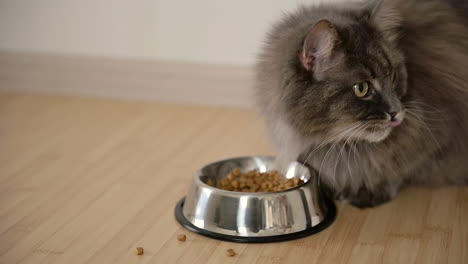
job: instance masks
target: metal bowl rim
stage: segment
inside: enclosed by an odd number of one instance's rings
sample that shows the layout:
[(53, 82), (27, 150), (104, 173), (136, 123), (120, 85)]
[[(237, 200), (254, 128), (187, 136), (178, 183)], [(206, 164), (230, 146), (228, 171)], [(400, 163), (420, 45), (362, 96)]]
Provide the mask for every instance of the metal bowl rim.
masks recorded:
[[(206, 188), (218, 193), (225, 194), (229, 196), (239, 197), (243, 196), (252, 195), (261, 197), (287, 193), (295, 191), (306, 186), (307, 185), (312, 183), (312, 180), (309, 178), (307, 181), (300, 185), (286, 190), (281, 191), (267, 192), (237, 192), (220, 189), (209, 185), (203, 182), (200, 178), (202, 175), (202, 170), (207, 167), (211, 165), (237, 159), (245, 159), (255, 157), (271, 159), (275, 158), (274, 156), (262, 155), (256, 155), (252, 156), (240, 156), (229, 158), (227, 158), (211, 162), (198, 169), (195, 174), (193, 178), (194, 183), (201, 187)], [(308, 166), (300, 164), (308, 170), (311, 175), (313, 173)], [(299, 163), (301, 162), (295, 161)], [(312, 175), (309, 176), (312, 177)]]

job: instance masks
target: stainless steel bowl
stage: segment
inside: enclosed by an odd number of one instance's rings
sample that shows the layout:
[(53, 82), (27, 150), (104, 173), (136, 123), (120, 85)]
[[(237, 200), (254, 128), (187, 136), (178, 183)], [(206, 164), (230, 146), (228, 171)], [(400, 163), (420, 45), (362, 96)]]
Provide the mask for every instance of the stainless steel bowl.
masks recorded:
[[(252, 156), (250, 157), (241, 157), (219, 161), (209, 164), (198, 170), (194, 177), (190, 192), (187, 197), (179, 202), (176, 208), (176, 218), (184, 226), (190, 230), (210, 237), (237, 242), (243, 242), (258, 243), (283, 241), (303, 237), (321, 231), (333, 222), (336, 214), (336, 209), (333, 202), (323, 195), (318, 187), (316, 172), (298, 162), (293, 162), (284, 170), (280, 169), (273, 157)], [(289, 190), (276, 192), (248, 193), (227, 191), (210, 186), (206, 184), (210, 178), (215, 183), (223, 178), (232, 168), (240, 168), (244, 171), (255, 170), (262, 172), (278, 170), (287, 178), (299, 178), (305, 182), (301, 185)]]

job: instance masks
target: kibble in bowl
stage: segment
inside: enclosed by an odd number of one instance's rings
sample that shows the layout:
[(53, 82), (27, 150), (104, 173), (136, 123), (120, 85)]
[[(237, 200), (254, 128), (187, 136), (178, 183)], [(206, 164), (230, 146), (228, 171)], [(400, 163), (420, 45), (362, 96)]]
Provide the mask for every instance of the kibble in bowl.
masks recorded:
[(299, 178), (295, 177), (288, 179), (282, 174), (275, 170), (264, 172), (260, 172), (257, 170), (250, 170), (244, 173), (240, 168), (234, 168), (224, 177), (215, 184), (212, 179), (207, 179), (207, 184), (213, 187), (216, 187), (220, 189), (237, 192), (272, 192), (283, 191), (294, 188), (303, 184), (305, 182)]

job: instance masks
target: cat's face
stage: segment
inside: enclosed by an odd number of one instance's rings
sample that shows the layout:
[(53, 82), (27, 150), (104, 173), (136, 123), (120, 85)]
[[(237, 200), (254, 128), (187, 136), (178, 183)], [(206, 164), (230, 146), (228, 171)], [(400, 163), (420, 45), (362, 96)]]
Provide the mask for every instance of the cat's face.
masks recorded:
[(327, 21), (321, 21), (310, 30), (305, 39), (303, 49), (299, 52), (297, 68), (298, 81), (288, 86), (288, 111), (293, 124), (301, 133), (313, 135), (321, 133), (334, 140), (361, 139), (371, 142), (378, 142), (383, 140), (404, 121), (405, 113), (403, 101), (407, 88), (407, 76), (402, 54), (382, 37), (375, 28), (365, 21), (339, 28)]

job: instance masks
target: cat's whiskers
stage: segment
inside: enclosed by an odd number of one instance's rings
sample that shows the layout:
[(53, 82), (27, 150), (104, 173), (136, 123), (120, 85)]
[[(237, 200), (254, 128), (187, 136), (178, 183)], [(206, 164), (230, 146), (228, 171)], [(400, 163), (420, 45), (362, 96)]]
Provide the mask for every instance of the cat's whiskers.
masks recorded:
[(436, 108), (433, 106), (423, 102), (419, 100), (412, 100), (414, 101), (405, 102), (404, 105), (407, 106), (419, 106), (423, 108), (424, 109), (432, 109), (434, 113), (435, 112), (438, 112), (443, 113), (445, 112), (441, 110)]
[(411, 112), (407, 112), (407, 117), (413, 118), (412, 120), (414, 121), (427, 131), (436, 145), (438, 149), (441, 149), (441, 145), (440, 144), (425, 121), (422, 119), (416, 114)]
[(426, 103), (419, 101), (415, 100), (417, 101), (412, 101), (404, 103), (405, 109), (410, 111), (415, 112), (423, 116), (425, 118), (424, 119), (436, 121), (448, 121), (448, 116), (446, 112), (442, 110), (436, 108)]
[[(352, 133), (353, 130), (360, 126), (360, 124), (359, 122), (355, 122), (356, 126), (354, 126), (344, 131), (343, 132), (341, 137), (333, 143), (331, 147), (329, 148), (324, 157), (322, 160), (318, 173), (319, 173), (318, 177), (319, 181), (320, 182), (322, 170), (324, 163), (327, 159), (328, 155), (330, 154), (332, 150), (334, 150), (337, 145), (338, 144), (345, 138), (347, 133)], [(335, 178), (333, 178), (335, 185), (337, 183)]]
[[(351, 141), (350, 148), (349, 146), (347, 156), (347, 160), (346, 162), (349, 175), (351, 181), (354, 181), (354, 178), (352, 170), (350, 165), (350, 161), (351, 151), (353, 151), (353, 156), (355, 151), (354, 147), (355, 147), (354, 145), (357, 141), (359, 139), (355, 138), (355, 139)], [(355, 164), (355, 160), (354, 158), (354, 162)], [(362, 132), (361, 133), (362, 135)]]
[(308, 162), (309, 158), (322, 148), (326, 146), (329, 143), (333, 141), (337, 138), (339, 138), (341, 134), (345, 133), (351, 128), (358, 125), (358, 122), (354, 123), (350, 124), (352, 125), (347, 126), (343, 129), (332, 135), (326, 138), (322, 143), (318, 145), (315, 149), (311, 150), (304, 160), (302, 164), (303, 166)]
[(357, 144), (359, 140), (364, 133), (366, 129), (367, 129), (369, 125), (366, 125), (360, 129), (360, 134), (357, 135), (351, 142), (351, 147), (349, 148), (347, 160), (347, 165), (350, 176), (351, 181), (355, 182), (354, 181), (354, 178), (350, 165), (349, 159), (351, 151), (353, 152), (353, 160), (355, 164), (356, 162), (356, 156)]
[(421, 118), (428, 121), (440, 123), (443, 122), (448, 121), (448, 119), (445, 115), (438, 113), (436, 113), (419, 109), (420, 108), (406, 107), (405, 110), (406, 113), (410, 112), (411, 113), (420, 115), (420, 119)]
[[(377, 152), (381, 151), (382, 145), (378, 143), (374, 142), (366, 142), (365, 144), (361, 144), (366, 147), (366, 156), (369, 156), (369, 153), (379, 153)], [(376, 176), (368, 173), (364, 173), (363, 176), (365, 176), (361, 179), (363, 180), (365, 185), (370, 186), (372, 186), (372, 180), (368, 177), (374, 177)], [(372, 161), (369, 161), (369, 165), (374, 169), (375, 169), (380, 175), (382, 171), (382, 167), (378, 165), (377, 164), (378, 168)], [(370, 151), (369, 149), (370, 147)]]
[(417, 105), (407, 104), (405, 104), (405, 109), (409, 109), (418, 111), (419, 112), (434, 115), (439, 115), (445, 117), (446, 117), (444, 112), (439, 110), (435, 110), (431, 111), (431, 110), (424, 109), (421, 107)]
[(434, 124), (434, 122), (430, 122), (430, 124), (429, 124), (426, 122), (424, 122), (424, 118), (419, 114), (418, 114), (415, 112), (411, 111), (407, 111), (406, 114), (406, 118), (407, 120), (415, 123), (419, 126), (426, 126), (429, 128), (436, 129), (440, 129), (441, 127)]
[[(365, 124), (361, 124), (357, 127), (356, 127), (354, 132), (350, 133), (350, 134), (346, 140), (342, 145), (342, 146), (339, 151), (338, 154), (337, 160), (336, 160), (334, 168), (334, 178), (336, 178), (336, 172), (338, 164), (342, 156), (342, 152), (345, 146), (347, 146), (348, 143), (350, 139), (354, 139), (354, 137), (353, 137), (356, 133), (361, 132), (362, 135), (361, 128), (365, 126)], [(351, 172), (349, 169), (349, 155), (348, 158), (348, 162), (347, 160), (348, 169), (350, 172), (351, 174)]]
[[(341, 138), (334, 142), (330, 148), (329, 148), (324, 157), (322, 160), (320, 167), (318, 171), (318, 175), (319, 183), (321, 178), (322, 173), (322, 169), (323, 165), (329, 154), (332, 150), (334, 150), (337, 145), (345, 136), (344, 134)], [(337, 182), (335, 178), (333, 178), (335, 186)]]

